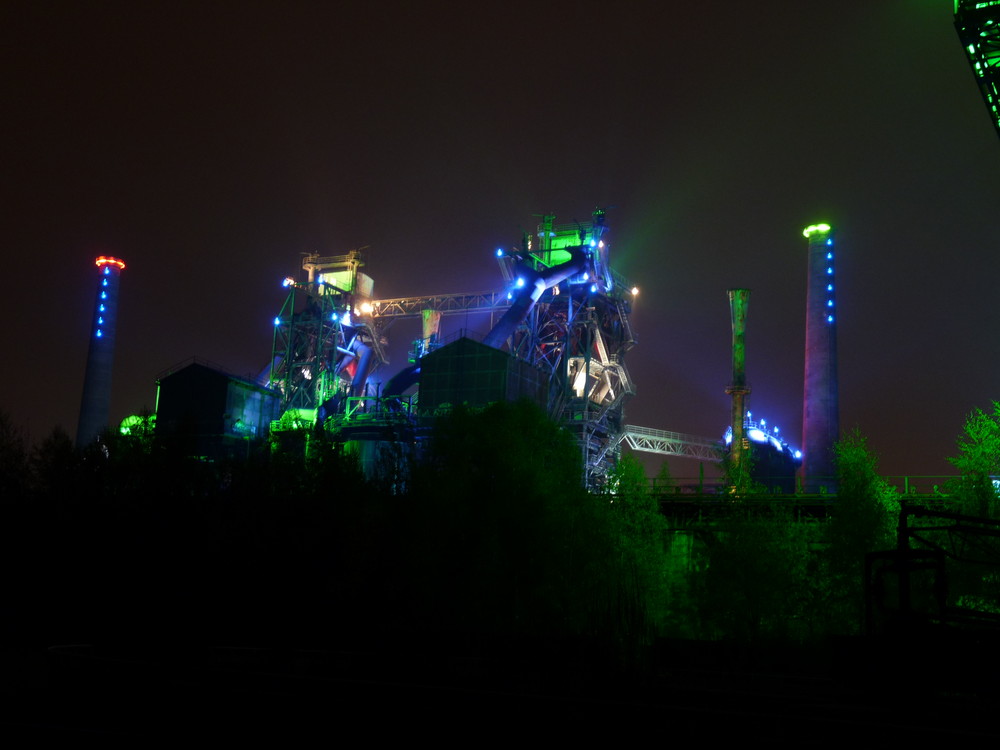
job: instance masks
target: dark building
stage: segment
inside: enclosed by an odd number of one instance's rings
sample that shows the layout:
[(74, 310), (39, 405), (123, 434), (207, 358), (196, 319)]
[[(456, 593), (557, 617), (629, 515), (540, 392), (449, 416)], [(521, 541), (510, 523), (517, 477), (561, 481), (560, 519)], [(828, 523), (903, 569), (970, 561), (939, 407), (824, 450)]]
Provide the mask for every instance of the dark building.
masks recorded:
[(444, 404), (479, 406), (501, 401), (515, 401), (525, 397), (545, 410), (548, 390), (548, 378), (542, 370), (505, 352), (482, 343), (463, 337), (424, 356), (421, 362), (419, 405), (421, 413), (432, 413)]
[(248, 441), (267, 437), (271, 421), (280, 417), (280, 395), (250, 380), (232, 375), (214, 366), (193, 359), (157, 378), (156, 435), (167, 445), (186, 454), (210, 460), (245, 455), (248, 449)]

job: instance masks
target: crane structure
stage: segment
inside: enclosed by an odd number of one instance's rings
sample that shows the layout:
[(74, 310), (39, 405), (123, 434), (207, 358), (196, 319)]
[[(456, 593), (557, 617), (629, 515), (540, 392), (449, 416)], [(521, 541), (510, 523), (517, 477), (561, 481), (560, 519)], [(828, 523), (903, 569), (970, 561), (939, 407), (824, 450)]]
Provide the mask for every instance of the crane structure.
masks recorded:
[(954, 24), (965, 52), (996, 132), (1000, 137), (1000, 0), (955, 0)]

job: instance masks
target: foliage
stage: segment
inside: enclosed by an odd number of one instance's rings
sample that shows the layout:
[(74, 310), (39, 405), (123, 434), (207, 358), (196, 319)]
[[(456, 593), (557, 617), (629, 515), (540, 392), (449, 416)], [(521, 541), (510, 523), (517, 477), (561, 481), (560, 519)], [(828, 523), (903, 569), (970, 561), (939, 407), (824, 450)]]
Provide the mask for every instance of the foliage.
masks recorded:
[(993, 477), (1000, 475), (1000, 402), (993, 401), (993, 412), (987, 413), (978, 408), (968, 415), (957, 443), (959, 455), (948, 459), (961, 475), (948, 489), (957, 502), (959, 512), (986, 518), (1000, 518), (1000, 506)]
[(867, 440), (857, 430), (834, 445), (838, 489), (837, 496), (831, 508), (828, 529), (826, 562), (827, 568), (826, 604), (830, 613), (832, 626), (842, 631), (857, 632), (861, 628), (863, 613), (864, 562), (866, 553), (895, 548), (895, 532), (900, 508), (898, 494), (878, 475), (878, 460), (868, 447)]
[[(803, 641), (830, 633), (856, 633), (862, 620), (864, 555), (893, 546), (899, 497), (878, 474), (878, 461), (857, 431), (836, 445), (838, 488), (826, 522), (802, 522), (785, 503), (771, 503), (747, 481), (744, 494), (706, 500), (702, 516), (683, 513), (667, 522), (660, 507), (673, 507), (666, 465), (652, 491), (637, 460), (626, 454), (610, 474), (607, 494), (590, 496), (580, 487), (583, 474), (577, 442), (530, 403), (514, 403), (473, 410), (459, 406), (439, 416), (420, 462), (371, 482), (348, 449), (321, 430), (290, 430), (273, 448), (217, 463), (192, 459), (143, 436), (109, 433), (77, 452), (64, 431), (55, 430), (29, 452), (24, 435), (0, 412), (0, 466), (5, 486), (36, 502), (6, 504), (8, 560), (35, 559), (46, 600), (33, 605), (42, 621), (90, 631), (217, 628), (232, 642), (286, 636), (334, 637), (412, 631), (503, 636), (600, 636), (631, 656), (657, 635), (744, 641)], [(963, 471), (963, 508), (994, 501), (992, 483), (1000, 442), (1000, 406), (970, 415), (953, 463)], [(995, 606), (996, 581), (977, 568), (949, 570), (953, 602)], [(87, 638), (80, 629), (58, 637)]]
[(676, 484), (667, 461), (663, 461), (653, 482), (654, 491), (659, 495), (667, 495), (675, 492), (677, 488)]
[(405, 501), (399, 524), (409, 532), (400, 540), (406, 555), (397, 576), (406, 604), (418, 627), (512, 633), (559, 629), (565, 618), (572, 618), (572, 577), (585, 566), (574, 563), (580, 511), (585, 499), (580, 490), (581, 465), (571, 440), (528, 403), (496, 404), (477, 412), (461, 406), (438, 418), (425, 461), (415, 472), (411, 496)]
[(658, 495), (651, 491), (642, 466), (632, 455), (623, 455), (609, 475), (609, 485), (615, 493), (611, 505), (611, 516), (621, 579), (629, 605), (636, 614), (635, 627), (646, 629), (635, 633), (640, 641), (649, 639), (653, 634), (662, 632), (668, 611), (668, 577), (669, 561), (665, 548), (666, 522), (659, 509)]
[(813, 569), (810, 545), (813, 528), (796, 521), (784, 504), (750, 505), (744, 502), (735, 502), (729, 514), (713, 525), (708, 548), (708, 562), (700, 611), (705, 635), (713, 638), (726, 637), (749, 642), (773, 639), (804, 639), (809, 634), (802, 620), (810, 613), (812, 601)]
[(22, 497), (27, 485), (28, 477), (28, 461), (27, 438), (23, 429), (15, 425), (11, 417), (7, 412), (0, 409), (0, 496), (5, 500), (10, 500)]
[(34, 447), (31, 454), (32, 483), (34, 490), (39, 496), (48, 500), (66, 503), (79, 491), (79, 457), (68, 434), (61, 427), (56, 427), (42, 442)]
[(752, 477), (755, 459), (748, 440), (747, 444), (738, 461), (734, 457), (732, 451), (725, 453), (722, 460), (722, 472), (725, 483), (732, 494), (738, 497), (746, 497), (764, 493), (767, 489)]

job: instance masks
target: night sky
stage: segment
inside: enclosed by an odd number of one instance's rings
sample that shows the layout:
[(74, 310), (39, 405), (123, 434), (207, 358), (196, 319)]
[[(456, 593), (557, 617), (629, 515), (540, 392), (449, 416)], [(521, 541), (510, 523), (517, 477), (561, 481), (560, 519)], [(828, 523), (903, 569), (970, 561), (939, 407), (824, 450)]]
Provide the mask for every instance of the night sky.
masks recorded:
[[(96, 278), (93, 257), (103, 253), (125, 258), (111, 419), (154, 406), (156, 374), (195, 354), (240, 374), (260, 371), (270, 356), (273, 319), (283, 299), (282, 277), (299, 274), (301, 253), (337, 254), (365, 245), (376, 298), (488, 290), (503, 285), (492, 251), (515, 244), (543, 211), (560, 221), (586, 220), (594, 206), (608, 206), (614, 266), (642, 289), (632, 320), (640, 338), (627, 363), (639, 392), (625, 409), (631, 424), (716, 437), (727, 427), (730, 336), (727, 287), (751, 287), (747, 338), (751, 409), (800, 442), (807, 224), (826, 220), (836, 229), (842, 429), (861, 428), (890, 475), (946, 473), (965, 414), (1000, 397), (1000, 360), (992, 292), (1000, 272), (997, 225), (1000, 202), (1000, 146), (952, 24), (952, 0), (872, 0), (732, 2), (513, 3), (3, 3), (0, 7), (3, 198), (0, 227), (6, 261), (0, 405), (37, 440), (58, 424), (75, 434)], [(391, 330), (397, 348), (417, 334), (401, 326)], [(387, 375), (407, 364), (399, 355)]]

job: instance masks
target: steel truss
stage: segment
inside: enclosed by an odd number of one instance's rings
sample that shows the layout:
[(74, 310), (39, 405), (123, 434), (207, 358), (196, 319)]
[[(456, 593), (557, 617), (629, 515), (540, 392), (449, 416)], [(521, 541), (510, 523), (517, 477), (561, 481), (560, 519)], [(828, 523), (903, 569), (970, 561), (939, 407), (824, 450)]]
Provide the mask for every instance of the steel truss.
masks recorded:
[(482, 312), (504, 312), (512, 303), (504, 292), (477, 292), (475, 293), (439, 295), (419, 297), (409, 297), (372, 301), (372, 317), (387, 322), (395, 319), (416, 318), (420, 317), (424, 310), (432, 310), (443, 315)]
[(960, 0), (956, 5), (954, 23), (981, 94), (996, 132), (1000, 136), (1000, 0)]
[(724, 452), (724, 445), (719, 441), (714, 441), (707, 438), (692, 435), (628, 425), (622, 435), (623, 440), (634, 450), (669, 456), (683, 457), (720, 463)]
[[(360, 274), (358, 270), (363, 264), (356, 250), (346, 255), (325, 257), (314, 255), (303, 258), (303, 268), (308, 271), (310, 280), (302, 283), (286, 279), (287, 297), (275, 322), (269, 386), (282, 394), (282, 409), (316, 410), (332, 399), (343, 399), (350, 395), (351, 380), (357, 367), (361, 366), (363, 351), (371, 350), (369, 371), (386, 362), (384, 342), (368, 318), (360, 313), (366, 302), (358, 288)], [(343, 287), (323, 279), (323, 271), (343, 274)]]

